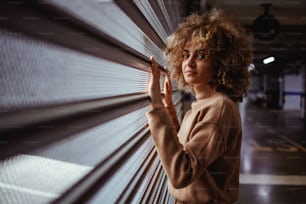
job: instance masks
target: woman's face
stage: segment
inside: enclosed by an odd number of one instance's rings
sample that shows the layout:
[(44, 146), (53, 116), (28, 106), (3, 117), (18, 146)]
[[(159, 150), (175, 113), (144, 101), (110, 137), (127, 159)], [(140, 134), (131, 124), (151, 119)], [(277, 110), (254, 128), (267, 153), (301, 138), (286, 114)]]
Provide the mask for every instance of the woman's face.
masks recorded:
[(206, 54), (205, 50), (203, 50), (202, 45), (193, 43), (187, 43), (184, 49), (183, 54), (182, 71), (185, 81), (190, 85), (194, 87), (196, 86), (200, 86), (207, 85), (210, 79), (213, 77), (214, 73), (212, 63), (212, 59), (208, 58)]

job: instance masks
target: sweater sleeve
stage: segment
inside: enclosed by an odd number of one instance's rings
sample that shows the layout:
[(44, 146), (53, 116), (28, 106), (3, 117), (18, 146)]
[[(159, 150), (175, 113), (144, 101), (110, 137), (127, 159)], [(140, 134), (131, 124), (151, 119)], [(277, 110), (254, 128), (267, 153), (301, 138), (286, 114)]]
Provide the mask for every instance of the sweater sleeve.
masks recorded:
[(191, 140), (184, 146), (179, 142), (177, 133), (165, 108), (160, 108), (147, 113), (148, 120), (152, 136), (160, 158), (167, 175), (174, 188), (182, 188), (190, 184), (195, 179), (199, 177), (205, 168), (225, 151), (225, 145), (221, 133), (215, 124), (201, 123), (196, 124), (191, 133)]

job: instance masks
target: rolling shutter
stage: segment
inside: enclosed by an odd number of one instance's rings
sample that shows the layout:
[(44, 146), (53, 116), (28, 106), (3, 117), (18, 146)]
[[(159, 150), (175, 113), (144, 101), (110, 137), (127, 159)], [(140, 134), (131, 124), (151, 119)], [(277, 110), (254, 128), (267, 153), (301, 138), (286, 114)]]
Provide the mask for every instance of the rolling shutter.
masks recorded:
[[(153, 55), (161, 66), (166, 64), (163, 52), (166, 38), (174, 30), (182, 15), (181, 1), (170, 0), (166, 1), (87, 0), (42, 0), (38, 1), (2, 1), (0, 9), (0, 42), (1, 46), (0, 61), (1, 72), (0, 83), (0, 203), (122, 203), (171, 203), (172, 199), (167, 192), (166, 179), (151, 138), (145, 115), (150, 109), (147, 91), (147, 85), (150, 78), (148, 57)], [(182, 94), (174, 88), (173, 97), (179, 118), (182, 118)]]

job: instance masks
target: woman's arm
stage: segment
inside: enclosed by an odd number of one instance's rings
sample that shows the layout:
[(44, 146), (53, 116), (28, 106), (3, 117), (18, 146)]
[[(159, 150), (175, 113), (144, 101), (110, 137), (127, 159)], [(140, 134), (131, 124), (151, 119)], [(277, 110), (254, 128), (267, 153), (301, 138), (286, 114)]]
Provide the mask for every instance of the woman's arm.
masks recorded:
[(222, 136), (218, 131), (216, 124), (210, 124), (200, 123), (195, 126), (191, 134), (191, 140), (184, 147), (179, 141), (176, 130), (173, 124), (172, 119), (162, 103), (162, 99), (160, 87), (160, 72), (153, 58), (151, 58), (152, 62), (151, 72), (152, 76), (149, 86), (149, 94), (151, 98), (151, 104), (152, 110), (147, 115), (149, 125), (154, 142), (164, 168), (172, 185), (176, 188), (181, 188), (187, 185), (200, 175), (207, 166), (210, 163), (218, 157), (224, 152), (224, 144)]
[(202, 174), (209, 164), (215, 160), (226, 151), (226, 146), (225, 138), (216, 124), (210, 123), (197, 123), (190, 134), (191, 139), (183, 146), (180, 142), (174, 129), (171, 124), (171, 120), (165, 108), (159, 108), (147, 113), (148, 122), (155, 145), (164, 168), (173, 187), (178, 188), (182, 188), (188, 185)]

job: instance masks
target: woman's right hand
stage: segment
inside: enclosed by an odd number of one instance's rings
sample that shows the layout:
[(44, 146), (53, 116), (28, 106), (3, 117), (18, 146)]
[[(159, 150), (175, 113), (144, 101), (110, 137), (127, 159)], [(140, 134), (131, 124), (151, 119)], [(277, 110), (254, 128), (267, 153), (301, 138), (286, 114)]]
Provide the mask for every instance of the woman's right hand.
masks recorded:
[(164, 107), (162, 100), (162, 96), (160, 86), (160, 71), (156, 62), (154, 58), (152, 56), (150, 57), (151, 63), (151, 79), (148, 88), (149, 95), (151, 100), (151, 107), (152, 109), (156, 109), (162, 107)]

